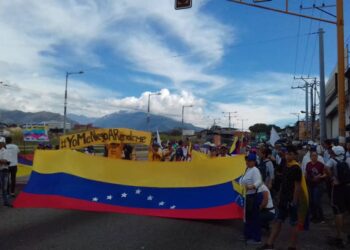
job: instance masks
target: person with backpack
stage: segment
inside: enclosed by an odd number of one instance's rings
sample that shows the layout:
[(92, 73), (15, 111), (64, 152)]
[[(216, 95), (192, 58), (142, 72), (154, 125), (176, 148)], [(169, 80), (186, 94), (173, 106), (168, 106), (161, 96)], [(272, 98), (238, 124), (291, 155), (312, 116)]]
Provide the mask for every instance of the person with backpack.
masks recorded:
[(271, 190), (274, 178), (274, 166), (272, 161), (268, 157), (270, 153), (268, 148), (263, 147), (259, 149), (258, 153), (260, 161), (257, 167), (260, 171), (264, 184)]
[(272, 230), (265, 244), (257, 249), (264, 250), (274, 250), (274, 243), (278, 237), (281, 231), (282, 227), (282, 223), (289, 217), (290, 231), (290, 244), (288, 250), (297, 250), (298, 223), (299, 219), (298, 210), (299, 205), (301, 205), (302, 191), (302, 172), (298, 162), (296, 160), (298, 156), (297, 149), (292, 145), (288, 145), (287, 148), (286, 158), (287, 162), (287, 167), (283, 169), (283, 176), (281, 184), (281, 188), (278, 199), (277, 206), (277, 214), (275, 218), (275, 222), (273, 225)]
[[(335, 215), (336, 235), (334, 238), (330, 238), (328, 244), (334, 246), (341, 248), (345, 247), (345, 243), (344, 220), (344, 214), (347, 210), (350, 211), (350, 158), (346, 159), (345, 154), (345, 149), (341, 146), (333, 146), (332, 148), (330, 160), (326, 164), (326, 172), (331, 180), (331, 204)], [(350, 235), (348, 233), (348, 239), (350, 239)]]

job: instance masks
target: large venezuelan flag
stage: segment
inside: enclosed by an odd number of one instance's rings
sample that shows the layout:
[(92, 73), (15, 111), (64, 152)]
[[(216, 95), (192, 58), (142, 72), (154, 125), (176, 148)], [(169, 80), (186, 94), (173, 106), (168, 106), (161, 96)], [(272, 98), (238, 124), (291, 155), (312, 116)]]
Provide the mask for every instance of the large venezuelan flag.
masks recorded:
[(245, 165), (243, 156), (208, 159), (204, 158), (191, 162), (150, 162), (117, 160), (83, 154), (75, 151), (65, 150), (55, 151), (36, 151), (33, 169), (30, 179), (24, 190), (14, 202), (14, 207), (37, 207), (75, 209), (93, 211), (115, 212), (179, 218), (208, 219), (225, 219), (242, 218), (243, 212), (243, 199), (241, 195), (235, 188), (235, 180), (244, 173)]

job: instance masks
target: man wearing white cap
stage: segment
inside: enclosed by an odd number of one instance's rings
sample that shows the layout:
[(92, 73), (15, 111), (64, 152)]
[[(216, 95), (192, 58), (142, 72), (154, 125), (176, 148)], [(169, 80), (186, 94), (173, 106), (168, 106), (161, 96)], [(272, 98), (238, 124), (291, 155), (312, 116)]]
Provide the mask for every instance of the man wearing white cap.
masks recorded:
[(326, 164), (326, 171), (331, 179), (332, 190), (331, 195), (331, 203), (335, 216), (335, 222), (337, 231), (336, 233), (336, 237), (328, 242), (330, 244), (341, 248), (345, 246), (345, 234), (343, 225), (344, 223), (344, 214), (346, 210), (350, 211), (350, 158), (346, 159), (345, 154), (345, 149), (341, 146), (333, 146), (331, 153), (331, 158)]
[(8, 181), (9, 169), (8, 171), (9, 165), (9, 160), (8, 153), (5, 147), (6, 143), (6, 141), (4, 137), (0, 137), (0, 188), (2, 189), (2, 193), (3, 201), (5, 206), (11, 206), (9, 202), (8, 189)]

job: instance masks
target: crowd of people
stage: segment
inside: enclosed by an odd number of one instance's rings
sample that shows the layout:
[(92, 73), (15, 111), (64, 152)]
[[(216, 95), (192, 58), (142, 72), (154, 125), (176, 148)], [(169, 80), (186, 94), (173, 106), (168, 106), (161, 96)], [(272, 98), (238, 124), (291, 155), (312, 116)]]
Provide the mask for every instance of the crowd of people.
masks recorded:
[(151, 161), (191, 161), (192, 157), (192, 151), (193, 149), (192, 144), (189, 139), (185, 139), (187, 140), (182, 140), (169, 142), (165, 143), (160, 143), (156, 140), (153, 140), (153, 142), (148, 151), (148, 160)]
[[(338, 248), (344, 248), (350, 241), (350, 232), (345, 232), (344, 221), (345, 212), (350, 211), (350, 144), (346, 144), (346, 150), (342, 145), (333, 146), (332, 141), (328, 140), (321, 145), (310, 142), (302, 148), (292, 145), (283, 145), (277, 144), (273, 147), (267, 144), (261, 144), (254, 148), (250, 148), (246, 157), (246, 170), (240, 182), (245, 189), (245, 206), (244, 239), (247, 244), (262, 244), (262, 230), (268, 230), (269, 235), (265, 243), (257, 249), (274, 249), (274, 244), (281, 230), (282, 224), (288, 217), (290, 228), (290, 240), (288, 250), (296, 249), (299, 230), (308, 228), (308, 222), (317, 223), (325, 223), (323, 207), (327, 195), (329, 204), (333, 209), (337, 234), (328, 238), (328, 244)], [(308, 209), (302, 210), (303, 205), (307, 200), (302, 193), (308, 193)]]
[[(327, 140), (321, 145), (311, 142), (303, 146), (277, 144), (273, 146), (264, 142), (254, 147), (248, 145), (240, 151), (246, 154), (246, 169), (240, 181), (245, 193), (244, 239), (247, 244), (262, 244), (258, 249), (274, 249), (274, 243), (277, 239), (284, 221), (288, 219), (290, 227), (290, 234), (289, 250), (296, 249), (298, 234), (301, 227), (306, 228), (309, 220), (313, 223), (325, 223), (324, 205), (327, 200), (334, 213), (336, 229), (336, 234), (327, 241), (330, 245), (341, 248), (345, 247), (350, 241), (350, 232), (345, 232), (344, 221), (344, 216), (350, 209), (350, 142), (344, 147), (340, 145), (333, 145), (331, 140)], [(192, 161), (192, 149), (207, 154), (208, 158), (221, 157), (227, 157), (231, 155), (231, 150), (224, 144), (218, 146), (208, 142), (200, 147), (198, 144), (192, 145), (190, 139), (161, 143), (155, 137), (148, 149), (148, 161)], [(17, 165), (19, 150), (17, 146), (11, 142), (11, 138), (0, 137), (0, 187), (2, 191), (3, 205), (11, 207), (11, 198), (15, 196)], [(104, 156), (115, 159), (136, 160), (135, 147), (121, 143), (111, 143), (105, 146)], [(301, 214), (304, 193), (308, 193), (308, 210)], [(82, 151), (87, 154), (94, 155), (96, 151), (92, 145)], [(265, 229), (270, 234), (263, 245), (262, 243), (262, 233)], [(38, 149), (48, 150), (54, 148), (39, 143)]]

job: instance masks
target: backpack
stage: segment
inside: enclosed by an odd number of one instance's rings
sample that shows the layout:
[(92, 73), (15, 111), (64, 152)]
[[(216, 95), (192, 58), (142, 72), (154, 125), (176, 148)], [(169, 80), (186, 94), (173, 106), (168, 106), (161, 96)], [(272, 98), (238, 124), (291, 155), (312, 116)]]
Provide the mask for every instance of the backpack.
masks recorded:
[(350, 168), (346, 161), (345, 160), (341, 161), (336, 160), (337, 163), (336, 168), (337, 174), (337, 178), (339, 182), (340, 186), (342, 184), (349, 184), (350, 182)]
[(264, 183), (266, 179), (269, 175), (267, 171), (267, 168), (266, 163), (271, 160), (264, 161), (266, 160), (262, 160), (257, 168), (259, 169), (262, 179), (262, 180)]

